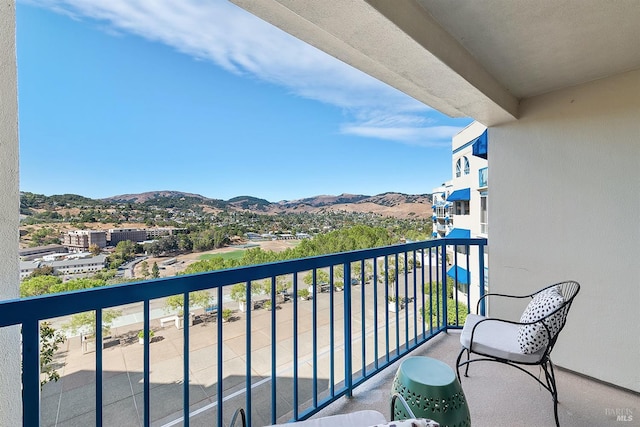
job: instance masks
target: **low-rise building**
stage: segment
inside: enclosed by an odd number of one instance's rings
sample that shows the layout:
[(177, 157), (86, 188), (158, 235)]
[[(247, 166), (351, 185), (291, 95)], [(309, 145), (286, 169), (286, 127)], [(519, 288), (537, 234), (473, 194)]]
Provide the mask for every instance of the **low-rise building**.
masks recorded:
[(107, 233), (107, 239), (111, 246), (116, 246), (118, 242), (128, 240), (137, 243), (147, 240), (147, 230), (142, 229), (122, 228), (117, 229), (109, 229)]
[(41, 262), (33, 260), (27, 261), (22, 260), (21, 259), (19, 269), (20, 267), (20, 280), (22, 280), (31, 275), (35, 270), (41, 266)]
[(21, 260), (27, 261), (35, 259), (45, 255), (60, 253), (67, 253), (68, 249), (63, 245), (56, 244), (47, 245), (22, 249), (19, 250), (19, 256)]
[(175, 228), (171, 227), (163, 228), (157, 227), (159, 228), (152, 228), (146, 229), (146, 240), (152, 240), (161, 237), (165, 236), (178, 234), (185, 233), (188, 231), (186, 228)]
[(95, 273), (105, 268), (106, 264), (107, 255), (101, 254), (95, 257), (64, 259), (66, 260), (55, 261), (48, 263), (42, 263), (42, 265), (50, 265), (54, 270), (54, 274), (64, 275), (68, 275), (86, 273)]
[(74, 231), (70, 231), (63, 235), (63, 245), (71, 252), (84, 252), (89, 250), (90, 246), (96, 244), (100, 249), (106, 247), (107, 241), (106, 234), (104, 231), (86, 230), (76, 230)]

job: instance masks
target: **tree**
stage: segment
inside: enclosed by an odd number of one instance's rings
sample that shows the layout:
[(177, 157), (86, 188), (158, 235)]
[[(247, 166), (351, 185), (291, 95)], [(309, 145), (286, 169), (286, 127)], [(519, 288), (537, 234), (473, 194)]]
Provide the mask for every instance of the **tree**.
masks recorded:
[[(230, 292), (230, 298), (237, 302), (246, 302), (246, 285), (243, 281), (243, 283), (238, 283), (232, 286)], [(259, 294), (263, 292), (263, 287), (260, 282), (254, 280), (251, 284), (251, 295), (255, 295)]]
[(62, 282), (51, 286), (50, 291), (52, 293), (66, 292), (71, 291), (85, 289), (89, 289), (106, 285), (106, 281), (100, 279), (92, 278), (79, 278), (77, 279), (73, 279), (66, 282)]
[[(202, 290), (189, 293), (189, 307), (205, 307), (209, 306), (212, 298), (210, 294), (206, 291)], [(178, 316), (182, 316), (184, 313), (184, 298), (183, 294), (178, 294), (167, 297), (165, 304), (167, 310), (176, 311), (177, 309)]]
[(59, 349), (59, 345), (64, 342), (64, 336), (54, 329), (49, 322), (44, 321), (40, 323), (40, 370), (44, 377), (41, 377), (40, 386), (44, 386), (47, 382), (52, 381), (56, 382), (59, 380), (60, 376), (52, 364), (55, 353)]
[(159, 268), (156, 261), (155, 263), (154, 261), (151, 272), (152, 278), (159, 278), (160, 276), (159, 272)]
[[(459, 301), (457, 305), (458, 313), (458, 322), (456, 322), (456, 302), (454, 296), (454, 279), (450, 277), (447, 277), (447, 324), (452, 325), (462, 325), (464, 322), (469, 312), (467, 305)], [(435, 326), (437, 323), (437, 307), (441, 307), (442, 301), (441, 281), (432, 286), (433, 294), (429, 294), (429, 284), (425, 284), (424, 291), (428, 297), (432, 308), (432, 321)], [(428, 318), (423, 309), (422, 315), (425, 320)]]
[[(31, 242), (30, 246), (32, 247), (50, 244), (59, 244), (60, 242), (59, 233), (55, 230), (48, 227), (44, 227), (36, 231), (31, 234)], [(46, 216), (43, 219), (47, 222), (57, 219), (62, 219)]]
[(33, 272), (29, 275), (29, 278), (33, 278), (39, 276), (53, 276), (55, 273), (54, 268), (51, 266), (46, 265), (44, 266), (35, 268)]
[[(329, 275), (326, 271), (322, 270), (317, 270), (316, 275), (316, 284), (319, 283), (328, 283), (329, 281)], [(303, 282), (308, 285), (312, 285), (313, 283), (313, 274), (312, 272), (308, 272), (303, 278)]]
[(151, 274), (149, 270), (149, 266), (147, 261), (145, 260), (141, 262), (140, 267), (140, 271), (143, 277), (143, 278), (147, 278)]
[(51, 288), (54, 286), (62, 283), (62, 279), (58, 277), (54, 276), (38, 276), (26, 279), (20, 284), (20, 293), (21, 297), (26, 297), (47, 294), (52, 293)]
[(96, 243), (89, 245), (89, 251), (92, 255), (96, 256), (100, 254), (101, 253), (101, 249), (100, 248)]
[[(289, 288), (291, 284), (290, 280), (288, 276), (277, 276), (276, 279), (276, 290), (275, 288), (276, 293), (283, 293)], [(264, 279), (261, 286), (262, 292), (267, 295), (271, 294), (272, 283), (271, 279)]]
[(110, 263), (111, 267), (117, 267), (121, 265), (126, 262), (133, 260), (135, 257), (136, 248), (136, 244), (129, 240), (119, 241), (110, 257)]
[[(96, 331), (96, 316), (95, 311), (88, 311), (73, 315), (68, 323), (63, 324), (63, 329), (68, 330), (75, 334), (79, 331), (82, 332), (87, 331), (86, 335), (90, 337), (95, 337)], [(103, 337), (109, 335), (112, 322), (123, 313), (119, 310), (109, 309), (102, 311), (102, 331)]]
[[(465, 303), (459, 302), (457, 304), (457, 320), (456, 317), (456, 300), (448, 298), (447, 301), (447, 325), (463, 325), (468, 314), (468, 308)], [(434, 302), (435, 304), (431, 306), (431, 321), (434, 326), (442, 325), (442, 321), (438, 319), (438, 312), (442, 313), (442, 309), (438, 310), (439, 305), (441, 302), (440, 298), (436, 298)], [(428, 321), (429, 316), (428, 313), (427, 308), (422, 308), (420, 312), (425, 322)]]
[(399, 296), (395, 294), (395, 287), (397, 276), (404, 273), (404, 263), (403, 259), (398, 259), (397, 268), (396, 267), (396, 261), (395, 256), (389, 256), (386, 265), (383, 260), (378, 263), (378, 271), (383, 274), (378, 274), (378, 280), (380, 284), (388, 283), (389, 292), (389, 299), (396, 298)]
[(193, 250), (193, 243), (189, 235), (187, 234), (180, 234), (178, 237), (178, 247), (180, 251), (187, 252)]
[(246, 287), (245, 283), (237, 283), (231, 287), (230, 294), (230, 298), (235, 301), (238, 302), (246, 302)]

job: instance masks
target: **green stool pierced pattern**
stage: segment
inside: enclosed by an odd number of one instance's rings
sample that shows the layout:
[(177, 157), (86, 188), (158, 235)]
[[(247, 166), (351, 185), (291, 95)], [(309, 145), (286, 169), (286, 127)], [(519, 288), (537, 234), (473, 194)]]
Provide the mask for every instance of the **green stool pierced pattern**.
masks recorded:
[[(439, 422), (441, 426), (458, 427), (467, 427), (471, 425), (468, 406), (461, 386), (452, 368), (438, 360), (427, 357), (409, 357), (401, 362), (393, 382), (392, 395), (396, 393), (400, 394), (417, 417), (423, 417)], [(397, 419), (405, 419), (409, 417), (400, 405), (395, 405), (393, 416)]]

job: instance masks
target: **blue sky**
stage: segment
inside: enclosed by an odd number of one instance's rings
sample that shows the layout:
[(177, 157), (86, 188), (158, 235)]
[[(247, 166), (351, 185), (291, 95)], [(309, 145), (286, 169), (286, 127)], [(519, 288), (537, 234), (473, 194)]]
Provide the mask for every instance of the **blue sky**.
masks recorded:
[(19, 0), (17, 6), (17, 31), (21, 190), (46, 194), (73, 193), (95, 198), (157, 190), (177, 190), (223, 199), (248, 194), (275, 202), (325, 194), (351, 193), (372, 195), (390, 191), (422, 195), (451, 177), (451, 137), (472, 120), (451, 119), (264, 22), (227, 1), (91, 0)]

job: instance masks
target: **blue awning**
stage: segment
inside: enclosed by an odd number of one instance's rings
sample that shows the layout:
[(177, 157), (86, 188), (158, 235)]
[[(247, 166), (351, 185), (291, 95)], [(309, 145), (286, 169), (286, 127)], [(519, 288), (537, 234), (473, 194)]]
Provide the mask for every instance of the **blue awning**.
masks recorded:
[(448, 270), (447, 275), (452, 278), (456, 279), (456, 273), (458, 282), (469, 285), (469, 272), (465, 269), (461, 267), (457, 266), (453, 266)]
[(471, 237), (470, 234), (470, 230), (466, 229), (458, 228), (454, 228), (445, 236), (448, 238), (464, 238), (468, 239)]
[(481, 135), (472, 141), (472, 154), (475, 156), (480, 157), (487, 160), (488, 147), (487, 130), (485, 130)]
[(469, 201), (470, 199), (470, 188), (456, 190), (447, 197), (447, 201)]

